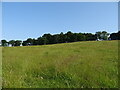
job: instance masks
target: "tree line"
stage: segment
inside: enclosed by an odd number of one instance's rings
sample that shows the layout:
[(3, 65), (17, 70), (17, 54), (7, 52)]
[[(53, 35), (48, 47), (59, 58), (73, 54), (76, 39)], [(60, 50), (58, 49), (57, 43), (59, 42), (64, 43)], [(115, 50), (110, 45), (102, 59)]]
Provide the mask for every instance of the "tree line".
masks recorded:
[(1, 46), (10, 46), (8, 45), (15, 46), (22, 46), (20, 45), (25, 46), (40, 45), (52, 44), (63, 43), (75, 42), (80, 41), (87, 41), (102, 40), (120, 40), (120, 31), (119, 31), (116, 33), (112, 33), (110, 34), (105, 31), (99, 31), (94, 34), (90, 33), (74, 33), (70, 31), (68, 31), (68, 32), (64, 34), (62, 31), (60, 34), (55, 34), (53, 35), (49, 33), (48, 34), (44, 34), (44, 35), (39, 37), (36, 39), (28, 38), (28, 39), (23, 41), (19, 40), (11, 40), (9, 41), (5, 40), (1, 40)]

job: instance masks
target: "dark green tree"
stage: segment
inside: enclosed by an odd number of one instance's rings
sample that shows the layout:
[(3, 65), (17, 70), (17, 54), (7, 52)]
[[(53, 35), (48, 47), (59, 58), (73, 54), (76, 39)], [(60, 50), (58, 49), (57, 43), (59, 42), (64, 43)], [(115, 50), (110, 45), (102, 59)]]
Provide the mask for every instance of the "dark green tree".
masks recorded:
[(22, 42), (21, 40), (16, 40), (15, 43), (14, 47), (15, 46), (19, 46), (23, 43)]
[(15, 44), (15, 40), (11, 40), (8, 42), (10, 46), (10, 43), (13, 47)]
[(37, 39), (33, 39), (33, 45), (39, 45), (38, 42), (38, 40)]
[(59, 34), (56, 34), (52, 36), (53, 42), (53, 44), (59, 43), (59, 36), (60, 38)]
[(106, 40), (108, 39), (109, 33), (108, 33), (105, 31), (98, 31), (97, 33), (96, 31), (97, 39), (101, 39)]
[(96, 35), (95, 35), (91, 33), (87, 33), (85, 34), (86, 40), (87, 41), (92, 41), (97, 39)]
[(5, 40), (1, 40), (2, 46), (8, 46), (8, 42)]
[(101, 38), (104, 40), (108, 40), (109, 33), (105, 32), (107, 31), (102, 31)]
[(70, 31), (69, 31), (65, 34), (66, 36), (66, 41), (69, 42), (73, 42), (74, 40), (73, 33)]
[(28, 45), (27, 41), (23, 41), (22, 44), (22, 46), (28, 46)]
[(97, 39), (101, 39), (101, 35), (102, 33), (103, 32), (100, 31), (96, 32), (97, 38)]
[(112, 40), (120, 40), (120, 31), (116, 32), (118, 33), (111, 33), (109, 38)]
[(29, 44), (29, 46), (32, 45), (33, 45), (33, 39), (32, 38), (28, 38), (26, 41), (28, 46)]
[(85, 41), (86, 39), (85, 34), (83, 33), (84, 34), (80, 33), (75, 34), (77, 35), (77, 41)]
[(50, 34), (45, 34), (41, 37), (44, 37), (46, 40), (46, 44), (52, 44), (53, 40), (52, 42), (53, 38), (52, 40), (52, 35)]
[(58, 43), (65, 43), (67, 41), (67, 37), (62, 31), (59, 35), (58, 33), (57, 41), (58, 39)]
[(47, 41), (46, 37), (39, 37), (37, 40), (38, 45), (43, 45), (47, 44), (48, 40)]

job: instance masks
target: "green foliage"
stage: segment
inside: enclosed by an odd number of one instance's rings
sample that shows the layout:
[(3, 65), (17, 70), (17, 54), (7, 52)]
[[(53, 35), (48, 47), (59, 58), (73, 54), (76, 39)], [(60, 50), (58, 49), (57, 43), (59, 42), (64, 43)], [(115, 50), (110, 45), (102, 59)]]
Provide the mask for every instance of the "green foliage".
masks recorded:
[(2, 46), (8, 46), (8, 42), (5, 40), (1, 40)]
[[(85, 41), (96, 40), (96, 36), (93, 34), (91, 33), (87, 34), (89, 33), (84, 34), (86, 33), (73, 33), (70, 31), (68, 31), (68, 32), (64, 34), (62, 31), (60, 34), (56, 34), (52, 35), (48, 33), (49, 34), (45, 34), (41, 37), (39, 37), (36, 39), (28, 38), (28, 39), (22, 42), (23, 47), (24, 46), (39, 45), (54, 44), (61, 43), (72, 42), (81, 41)], [(18, 46), (21, 45), (17, 43), (21, 43), (17, 41), (17, 42), (12, 40), (12, 42), (11, 40), (9, 44), (12, 44), (12, 46)]]
[(27, 41), (23, 41), (22, 45), (25, 46), (29, 45), (28, 44)]
[(46, 40), (46, 44), (52, 44), (53, 40), (52, 39), (52, 35), (50, 34), (45, 34), (41, 37), (44, 37)]
[(21, 40), (16, 40), (14, 46), (20, 46), (22, 42)]
[(31, 38), (29, 38), (25, 41), (27, 41), (28, 45), (33, 45), (33, 39)]
[(96, 34), (98, 39), (108, 40), (109, 33), (108, 33), (105, 31), (100, 31), (96, 32)]
[[(53, 44), (62, 43), (72, 42), (83, 41), (93, 41), (101, 39), (104, 40), (120, 40), (120, 30), (118, 33), (114, 33), (110, 34), (105, 31), (99, 31), (95, 33), (97, 34), (87, 33), (73, 33), (70, 31), (68, 31), (68, 32), (64, 34), (62, 31), (60, 34), (56, 34), (52, 35), (48, 33), (49, 34), (45, 34), (41, 37), (39, 37), (36, 39), (28, 38), (27, 40), (23, 41), (24, 42), (18, 40), (14, 41), (16, 40), (11, 40), (8, 42), (5, 40), (1, 40), (1, 42), (3, 42), (2, 46), (6, 46), (10, 45), (15, 46), (20, 46), (22, 42), (22, 47), (23, 46), (26, 46), (39, 45)], [(107, 36), (111, 35), (110, 36), (110, 37)]]
[(47, 44), (48, 40), (47, 41), (46, 37), (39, 37), (38, 40), (38, 45), (43, 45)]
[(10, 40), (9, 43), (10, 44), (13, 46), (15, 45), (15, 40)]
[(117, 88), (118, 86), (118, 52), (118, 41), (104, 41), (100, 42), (94, 41), (88, 41), (86, 42), (80, 42), (70, 43), (51, 45), (47, 45), (23, 47), (3, 47), (3, 53), (2, 51), (3, 56), (2, 63), (3, 88)]
[(120, 40), (120, 31), (117, 32), (119, 33), (112, 33), (110, 36), (111, 40)]

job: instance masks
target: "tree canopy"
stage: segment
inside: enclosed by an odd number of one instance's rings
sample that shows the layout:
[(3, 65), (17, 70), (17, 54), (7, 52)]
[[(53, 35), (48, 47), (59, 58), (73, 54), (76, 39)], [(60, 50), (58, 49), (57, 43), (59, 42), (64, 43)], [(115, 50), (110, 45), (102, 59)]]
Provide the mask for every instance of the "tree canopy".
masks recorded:
[[(72, 42), (83, 41), (93, 41), (98, 39), (107, 40), (109, 39), (114, 40), (120, 40), (120, 31), (116, 33), (112, 33), (110, 34), (105, 31), (99, 31), (94, 34), (90, 33), (74, 33), (70, 31), (68, 31), (68, 32), (64, 34), (62, 31), (60, 34), (55, 34), (53, 35), (49, 33), (48, 34), (44, 34), (44, 35), (39, 37), (36, 39), (28, 38), (28, 39), (23, 41), (19, 40), (11, 40), (7, 42), (6, 40), (1, 40), (2, 46), (10, 46), (8, 45), (15, 46), (20, 46), (20, 45), (24, 46), (39, 45), (51, 44), (62, 43)], [(108, 39), (109, 34), (110, 36)]]

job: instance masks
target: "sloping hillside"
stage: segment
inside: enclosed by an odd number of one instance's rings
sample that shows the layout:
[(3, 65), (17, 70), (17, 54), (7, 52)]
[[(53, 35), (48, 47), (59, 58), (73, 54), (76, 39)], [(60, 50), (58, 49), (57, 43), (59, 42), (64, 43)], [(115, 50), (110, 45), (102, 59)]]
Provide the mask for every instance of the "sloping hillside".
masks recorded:
[(61, 44), (47, 45), (35, 46), (15, 47), (4, 47), (3, 50), (2, 66), (3, 76), (3, 87), (6, 88), (10, 88), (8, 87), (15, 88), (19, 88), (23, 87), (30, 88), (30, 87), (35, 88), (82, 88), (87, 87), (92, 88), (92, 87), (96, 88), (109, 87), (114, 88), (112, 87), (117, 87), (117, 79), (118, 71), (117, 67), (118, 63), (118, 41), (88, 41), (84, 42), (85, 41), (81, 42), (69, 43)]

